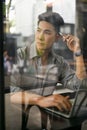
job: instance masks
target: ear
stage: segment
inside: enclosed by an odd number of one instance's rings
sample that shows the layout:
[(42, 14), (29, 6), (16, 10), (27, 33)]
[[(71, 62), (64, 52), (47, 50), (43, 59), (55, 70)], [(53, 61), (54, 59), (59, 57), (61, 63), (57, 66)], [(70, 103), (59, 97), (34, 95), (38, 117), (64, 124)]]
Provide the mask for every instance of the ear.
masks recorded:
[(56, 36), (55, 42), (57, 42), (60, 37), (57, 33)]

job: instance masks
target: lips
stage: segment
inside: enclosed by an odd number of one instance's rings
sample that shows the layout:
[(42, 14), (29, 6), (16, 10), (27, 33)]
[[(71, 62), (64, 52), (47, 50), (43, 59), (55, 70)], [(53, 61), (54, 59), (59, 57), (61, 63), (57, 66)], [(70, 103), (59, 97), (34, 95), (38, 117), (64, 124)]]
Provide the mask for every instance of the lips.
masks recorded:
[(38, 42), (36, 43), (42, 45), (46, 43), (43, 42)]

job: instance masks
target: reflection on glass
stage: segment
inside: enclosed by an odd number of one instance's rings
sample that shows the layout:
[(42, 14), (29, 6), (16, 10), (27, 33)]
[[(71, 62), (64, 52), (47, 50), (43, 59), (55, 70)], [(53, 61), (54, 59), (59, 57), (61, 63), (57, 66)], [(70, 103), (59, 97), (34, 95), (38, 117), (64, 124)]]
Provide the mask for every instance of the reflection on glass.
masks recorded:
[[(38, 128), (38, 130), (41, 129), (41, 119), (46, 123), (48, 128), (52, 126), (50, 126), (50, 122), (46, 116), (43, 117), (43, 110), (38, 108), (49, 107), (49, 105), (51, 101), (55, 100), (53, 96), (52, 95), (54, 91), (56, 86), (56, 85), (61, 83), (61, 86), (74, 88), (78, 86), (79, 82), (78, 83), (77, 75), (76, 77), (70, 68), (73, 68), (76, 69), (74, 65), (75, 60), (73, 54), (69, 49), (66, 44), (67, 40), (67, 36), (75, 35), (76, 34), (77, 36), (78, 21), (76, 24), (75, 13), (75, 9), (76, 5), (75, 0), (71, 1), (67, 0), (50, 1), (39, 0), (35, 1), (35, 0), (30, 1), (22, 0), (24, 1), (18, 0), (12, 0), (10, 1), (6, 0), (6, 14), (4, 23), (5, 29), (4, 50), (3, 54), (4, 58), (4, 65), (5, 87), (8, 91), (10, 87), (10, 96), (9, 93), (6, 94), (6, 130), (10, 130), (9, 129), (13, 130), (17, 128), (19, 130), (27, 125), (28, 128), (33, 129), (33, 127)], [(65, 36), (65, 42), (63, 41), (64, 37), (60, 38), (53, 41), (53, 39), (55, 39), (54, 34), (56, 29), (57, 29), (53, 24), (52, 26), (46, 23), (45, 24), (45, 29), (43, 25), (42, 27), (43, 21), (42, 24), (37, 24), (37, 19), (39, 14), (43, 13), (44, 12), (55, 12), (59, 13), (59, 11), (61, 15), (64, 19), (65, 25), (60, 28), (58, 27), (59, 30), (56, 32), (58, 34), (57, 37), (60, 37), (58, 32), (62, 32)], [(49, 55), (46, 50), (44, 54), (46, 56), (42, 58), (43, 54), (42, 56), (43, 51), (39, 51), (39, 48), (42, 47), (42, 44), (40, 44), (40, 40), (44, 41), (44, 34), (45, 35), (50, 38), (49, 39), (47, 43), (49, 42), (50, 47), (51, 47), (50, 43), (54, 42), (54, 46), (52, 47), (52, 51), (48, 50), (50, 51)], [(26, 121), (22, 122), (24, 118), (23, 119), (24, 112), (28, 113), (26, 117)], [(52, 117), (51, 121), (52, 125), (54, 123), (53, 116), (54, 116), (52, 113)], [(35, 40), (40, 45), (37, 45), (37, 50), (36, 47)], [(31, 110), (30, 114), (29, 112), (32, 105), (35, 105)], [(36, 36), (36, 35), (40, 37), (42, 38), (38, 40)], [(63, 56), (65, 59), (64, 61), (59, 55)], [(69, 11), (68, 10), (67, 6), (72, 8)], [(83, 64), (79, 67), (83, 68), (85, 64)], [(29, 114), (29, 122), (27, 122), (28, 116), (28, 114)], [(59, 124), (60, 128), (64, 126)], [(39, 98), (45, 99), (40, 101)], [(34, 102), (38, 99), (38, 103)], [(66, 14), (68, 11), (70, 15)], [(68, 65), (67, 62), (69, 63), (70, 69)], [(33, 58), (29, 57), (33, 55)], [(57, 109), (60, 109), (59, 105)], [(50, 96), (52, 96), (51, 99), (50, 101)], [(45, 42), (43, 42), (43, 46), (44, 45)], [(54, 53), (55, 51), (55, 56), (53, 55)], [(59, 104), (56, 101), (57, 105)], [(63, 9), (61, 5), (63, 5)], [(59, 85), (56, 87), (60, 87)], [(8, 116), (10, 120), (8, 120)], [(34, 29), (37, 28), (37, 30)], [(11, 100), (12, 102), (9, 101)], [(25, 126), (22, 125), (24, 124)]]

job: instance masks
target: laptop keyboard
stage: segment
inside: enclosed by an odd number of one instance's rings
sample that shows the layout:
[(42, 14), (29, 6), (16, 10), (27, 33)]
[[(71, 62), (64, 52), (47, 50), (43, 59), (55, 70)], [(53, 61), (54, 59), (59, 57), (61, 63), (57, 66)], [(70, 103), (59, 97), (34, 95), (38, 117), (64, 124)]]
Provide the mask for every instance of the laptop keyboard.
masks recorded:
[[(63, 114), (68, 116), (71, 112), (72, 110), (71, 108), (71, 111), (67, 111), (65, 110), (61, 111), (57, 109), (59, 108), (53, 107), (51, 108), (46, 108), (47, 110), (56, 114), (60, 114), (63, 115)], [(61, 95), (66, 96), (68, 95), (70, 97), (70, 101), (73, 107), (73, 104), (75, 100), (75, 96), (76, 92), (68, 92), (66, 93), (61, 93)]]
[(51, 109), (55, 112), (61, 112), (68, 115), (70, 112), (71, 111), (67, 111), (65, 110), (61, 111), (56, 108)]

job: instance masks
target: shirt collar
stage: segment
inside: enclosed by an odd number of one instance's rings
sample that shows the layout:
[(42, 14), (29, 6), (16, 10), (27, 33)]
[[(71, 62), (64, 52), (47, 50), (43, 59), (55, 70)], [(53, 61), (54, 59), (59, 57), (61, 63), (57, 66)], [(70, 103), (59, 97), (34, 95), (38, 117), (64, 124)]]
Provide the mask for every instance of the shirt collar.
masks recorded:
[(30, 59), (31, 59), (38, 56), (36, 48), (36, 46), (35, 42), (31, 44), (30, 49)]
[[(36, 51), (36, 46), (35, 42), (31, 44), (30, 48), (30, 52), (29, 56), (30, 54), (29, 58), (32, 59), (36, 57), (38, 57), (37, 50)], [(49, 59), (51, 57), (52, 58), (54, 54), (54, 51), (52, 49), (49, 54)]]

